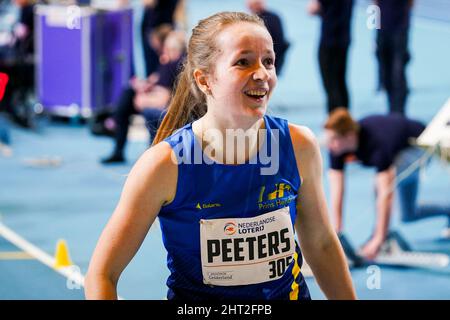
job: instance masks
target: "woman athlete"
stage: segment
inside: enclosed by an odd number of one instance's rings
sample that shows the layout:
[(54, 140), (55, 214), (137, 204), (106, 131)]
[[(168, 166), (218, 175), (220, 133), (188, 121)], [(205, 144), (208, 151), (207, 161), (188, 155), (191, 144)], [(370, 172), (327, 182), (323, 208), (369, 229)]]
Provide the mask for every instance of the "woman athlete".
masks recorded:
[(277, 81), (274, 64), (275, 59), (272, 40), (261, 19), (255, 16), (234, 12), (222, 12), (200, 21), (193, 31), (189, 42), (187, 58), (167, 113), (151, 148), (144, 153), (133, 167), (127, 179), (119, 202), (100, 238), (91, 261), (85, 283), (86, 297), (90, 299), (117, 299), (117, 282), (121, 273), (136, 253), (157, 216), (160, 222), (170, 275), (167, 281), (169, 299), (202, 300), (247, 299), (269, 300), (274, 299), (311, 299), (301, 271), (303, 253), (326, 297), (330, 299), (355, 299), (355, 294), (343, 252), (336, 235), (329, 222), (322, 184), (322, 162), (318, 145), (312, 133), (306, 128), (266, 114), (268, 103)]

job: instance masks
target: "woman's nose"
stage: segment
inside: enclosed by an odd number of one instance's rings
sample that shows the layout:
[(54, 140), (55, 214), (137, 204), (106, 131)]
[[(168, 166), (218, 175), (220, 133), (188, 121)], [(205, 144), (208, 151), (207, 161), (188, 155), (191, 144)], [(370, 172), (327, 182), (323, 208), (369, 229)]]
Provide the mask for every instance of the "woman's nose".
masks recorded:
[(267, 81), (270, 77), (269, 71), (266, 69), (264, 65), (260, 64), (259, 65), (253, 75), (253, 79), (256, 81)]

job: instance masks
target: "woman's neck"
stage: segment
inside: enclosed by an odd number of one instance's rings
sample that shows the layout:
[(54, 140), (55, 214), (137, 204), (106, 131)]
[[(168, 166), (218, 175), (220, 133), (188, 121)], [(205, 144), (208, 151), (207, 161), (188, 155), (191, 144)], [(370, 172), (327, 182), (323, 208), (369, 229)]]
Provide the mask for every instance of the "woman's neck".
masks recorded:
[(217, 115), (211, 112), (207, 112), (200, 120), (204, 129), (217, 129), (224, 133), (228, 130), (238, 130), (240, 129), (246, 131), (251, 129), (256, 130), (261, 129), (264, 125), (264, 121), (263, 117), (248, 117), (237, 115), (227, 115), (225, 116), (221, 115)]
[(265, 127), (264, 118), (250, 119), (245, 119), (243, 116), (236, 119), (218, 117), (211, 114), (206, 113), (203, 117), (193, 123), (192, 128), (196, 137), (201, 143), (203, 151), (208, 157), (217, 162), (227, 164), (240, 164), (244, 163), (254, 156), (261, 147), (265, 136)]

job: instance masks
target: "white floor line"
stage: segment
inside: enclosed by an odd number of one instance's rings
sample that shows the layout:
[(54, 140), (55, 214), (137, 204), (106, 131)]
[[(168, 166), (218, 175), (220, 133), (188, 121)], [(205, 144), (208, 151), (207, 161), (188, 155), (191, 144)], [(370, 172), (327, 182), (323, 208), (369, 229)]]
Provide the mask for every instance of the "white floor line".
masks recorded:
[[(58, 273), (62, 275), (68, 279), (68, 285), (71, 281), (71, 287), (81, 286), (84, 287), (84, 283), (85, 277), (79, 270), (78, 266), (73, 266), (62, 268), (55, 268), (54, 265), (55, 262), (54, 257), (50, 256), (50, 255), (26, 240), (9, 228), (0, 222), (0, 235), (13, 244), (39, 261)], [(123, 298), (119, 296), (118, 299), (123, 301)]]

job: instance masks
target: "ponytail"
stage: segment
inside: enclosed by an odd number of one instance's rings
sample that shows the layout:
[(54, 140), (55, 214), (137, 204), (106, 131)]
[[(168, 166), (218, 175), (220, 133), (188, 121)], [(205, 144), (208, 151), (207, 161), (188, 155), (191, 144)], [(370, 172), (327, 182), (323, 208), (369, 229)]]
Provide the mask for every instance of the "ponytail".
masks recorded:
[(199, 91), (194, 81), (187, 62), (186, 62), (178, 78), (173, 95), (166, 114), (163, 119), (153, 142), (154, 145), (162, 141), (169, 136), (176, 130), (193, 121), (203, 116), (206, 112), (206, 101), (203, 93)]

